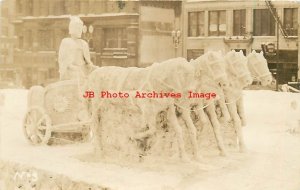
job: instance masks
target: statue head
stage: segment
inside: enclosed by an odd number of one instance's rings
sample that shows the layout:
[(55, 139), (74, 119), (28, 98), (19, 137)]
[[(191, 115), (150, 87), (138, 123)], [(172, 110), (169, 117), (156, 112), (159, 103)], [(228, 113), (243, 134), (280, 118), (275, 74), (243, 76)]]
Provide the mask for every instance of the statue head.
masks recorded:
[(71, 16), (70, 18), (69, 29), (69, 34), (73, 37), (77, 38), (81, 38), (82, 33), (83, 29), (83, 23), (81, 19), (79, 17), (75, 16)]

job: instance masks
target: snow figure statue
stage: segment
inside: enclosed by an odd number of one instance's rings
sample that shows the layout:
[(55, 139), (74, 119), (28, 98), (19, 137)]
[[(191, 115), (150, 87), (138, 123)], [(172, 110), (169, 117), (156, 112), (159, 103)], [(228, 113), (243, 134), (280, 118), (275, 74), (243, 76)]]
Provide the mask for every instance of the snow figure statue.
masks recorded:
[(242, 90), (244, 88), (252, 83), (252, 78), (259, 80), (263, 86), (269, 85), (272, 81), (272, 76), (267, 66), (267, 62), (262, 53), (251, 52), (246, 58), (241, 51), (238, 53), (232, 51), (227, 53), (225, 57), (227, 63), (227, 72), (229, 80), (231, 84), (229, 89), (224, 91), (227, 103), (226, 102), (232, 120), (231, 124), (232, 124), (236, 133), (239, 147), (239, 150), (242, 152), (246, 150), (246, 146), (245, 145), (241, 126), (246, 126), (246, 120), (244, 110), (244, 106)]
[(62, 41), (60, 45), (58, 58), (59, 66), (60, 80), (76, 79), (81, 78), (85, 78), (87, 74), (89, 74), (95, 67), (91, 61), (88, 43), (80, 38), (81, 38), (83, 27), (83, 23), (79, 17), (71, 17), (69, 27), (69, 33), (71, 37), (65, 38)]
[(58, 59), (59, 65), (60, 81), (49, 84), (45, 87), (39, 86), (32, 86), (28, 93), (28, 105), (23, 125), (26, 138), (31, 144), (51, 144), (67, 142), (75, 142), (79, 140), (87, 140), (89, 137), (90, 116), (88, 112), (88, 108), (86, 102), (87, 100), (83, 98), (83, 89), (85, 89), (86, 79), (90, 72), (97, 67), (91, 62), (89, 48), (87, 42), (81, 39), (83, 24), (79, 17), (72, 17), (69, 26), (69, 32), (71, 37), (63, 39), (60, 45)]

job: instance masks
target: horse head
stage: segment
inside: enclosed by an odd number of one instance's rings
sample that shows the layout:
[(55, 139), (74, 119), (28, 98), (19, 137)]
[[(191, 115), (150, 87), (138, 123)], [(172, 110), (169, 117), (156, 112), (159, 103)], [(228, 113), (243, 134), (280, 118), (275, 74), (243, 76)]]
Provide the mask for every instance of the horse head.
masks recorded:
[(229, 76), (230, 75), (241, 84), (242, 87), (245, 87), (251, 84), (253, 80), (247, 66), (247, 59), (244, 55), (242, 51), (238, 52), (232, 50), (225, 55), (226, 64), (226, 68), (228, 72)]
[(201, 73), (201, 75), (205, 74), (206, 75), (222, 88), (225, 89), (229, 87), (229, 83), (226, 72), (225, 67), (225, 61), (221, 52), (218, 52), (210, 51), (194, 60), (193, 61), (196, 66), (196, 73)]
[(267, 62), (263, 55), (263, 53), (256, 53), (256, 51), (254, 50), (247, 56), (248, 62), (248, 67), (253, 77), (257, 79), (261, 82), (263, 86), (269, 85), (272, 81), (272, 76), (268, 68)]

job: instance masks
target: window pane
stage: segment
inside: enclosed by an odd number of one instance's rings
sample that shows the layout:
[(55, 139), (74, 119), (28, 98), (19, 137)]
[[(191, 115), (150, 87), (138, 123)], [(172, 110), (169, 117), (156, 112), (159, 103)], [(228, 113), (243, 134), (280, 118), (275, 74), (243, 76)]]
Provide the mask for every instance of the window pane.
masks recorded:
[(240, 21), (241, 23), (240, 16), (240, 10), (234, 10), (233, 17), (233, 34), (234, 36), (238, 36), (240, 33), (240, 24), (241, 26)]
[(29, 50), (31, 50), (32, 46), (32, 31), (31, 30), (27, 30), (26, 37), (25, 35), (26, 39), (26, 46), (27, 44), (26, 48)]
[(189, 36), (193, 37), (197, 36), (197, 16), (196, 12), (190, 12), (189, 15), (189, 19), (188, 17), (189, 21)]
[(226, 35), (226, 11), (219, 11), (219, 36)]
[(284, 27), (288, 34), (289, 35), (293, 36), (297, 36), (298, 30), (297, 31), (298, 15), (298, 9), (296, 8), (285, 8), (284, 11)]
[(292, 16), (293, 14), (292, 9), (284, 9), (284, 25), (286, 29), (288, 29), (292, 27)]
[(295, 8), (293, 10), (293, 30), (292, 35), (297, 36), (298, 36), (298, 10), (299, 9)]
[(39, 30), (39, 41), (40, 49), (43, 50), (49, 50), (53, 49), (53, 41), (51, 40), (55, 39), (53, 37), (53, 31), (49, 30)]
[(123, 48), (127, 48), (127, 34), (125, 29), (120, 29), (121, 36), (119, 37), (122, 37), (118, 40), (121, 40), (121, 46), (119, 47)]
[(267, 26), (270, 26), (271, 22), (270, 24), (270, 17), (268, 13), (270, 12), (267, 10), (262, 10), (261, 13), (262, 24), (263, 23), (265, 24), (261, 26), (261, 34), (259, 35), (264, 36), (268, 36), (268, 35), (270, 32), (270, 27)]
[(204, 36), (205, 33), (204, 28), (204, 11), (200, 11), (202, 12), (198, 12), (198, 36)]
[(209, 35), (211, 36), (215, 36), (226, 35), (226, 11), (210, 11), (209, 14)]
[(108, 29), (104, 29), (105, 42), (104, 44), (105, 48), (126, 48), (127, 46), (127, 34), (125, 29), (119, 28), (106, 28)]
[(234, 10), (233, 21), (234, 22), (233, 29), (233, 35), (236, 36), (240, 36), (245, 35), (246, 29), (245, 31), (246, 15), (246, 11), (244, 10)]
[(269, 28), (270, 26), (269, 30), (269, 34), (267, 35), (271, 36), (275, 36), (275, 20), (271, 13), (268, 11), (270, 23)]
[(259, 36), (261, 33), (261, 10), (254, 10), (254, 20), (253, 18), (254, 22), (254, 26), (253, 24), (254, 28), (254, 36)]
[(258, 10), (254, 10), (254, 35), (257, 36), (271, 36), (275, 35), (275, 21), (272, 15), (268, 9), (260, 9)]
[(217, 36), (218, 34), (218, 12), (216, 11), (210, 11), (209, 14), (209, 35), (212, 36)]
[(188, 13), (188, 25), (189, 23), (188, 30), (188, 36), (193, 37), (200, 36), (204, 36), (204, 11), (199, 11), (201, 12), (192, 12)]

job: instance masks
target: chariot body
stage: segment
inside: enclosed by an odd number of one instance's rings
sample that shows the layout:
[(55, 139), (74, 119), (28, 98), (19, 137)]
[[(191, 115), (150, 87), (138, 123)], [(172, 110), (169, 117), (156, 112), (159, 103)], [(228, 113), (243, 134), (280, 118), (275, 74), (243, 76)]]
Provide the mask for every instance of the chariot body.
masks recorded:
[(45, 87), (39, 86), (34, 86), (30, 88), (28, 96), (28, 103), (27, 112), (24, 119), (23, 127), (26, 139), (27, 138), (31, 144), (50, 144), (55, 141), (55, 139), (71, 141), (78, 140), (86, 140), (89, 135), (89, 128), (91, 121), (80, 90), (78, 81), (74, 80), (64, 80), (53, 83)]

